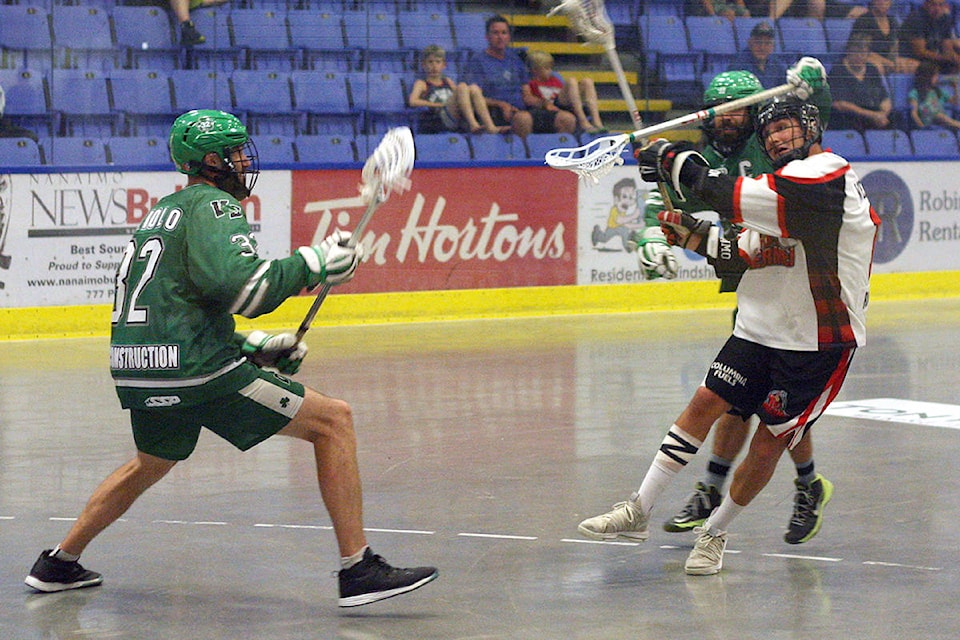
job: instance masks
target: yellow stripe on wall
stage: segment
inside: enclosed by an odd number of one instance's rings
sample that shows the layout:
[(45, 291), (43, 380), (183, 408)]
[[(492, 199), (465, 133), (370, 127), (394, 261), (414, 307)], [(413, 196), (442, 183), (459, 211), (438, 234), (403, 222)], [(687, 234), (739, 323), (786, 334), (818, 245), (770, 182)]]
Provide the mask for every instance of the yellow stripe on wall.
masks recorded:
[[(718, 281), (656, 282), (617, 285), (565, 286), (394, 293), (336, 295), (335, 290), (325, 301), (313, 325), (324, 326), (582, 314), (623, 313), (650, 311), (734, 308), (735, 295), (718, 293)], [(11, 340), (103, 336), (109, 332), (111, 306), (107, 305), (83, 305), (79, 306), (16, 308), (0, 308), (0, 339)], [(871, 280), (871, 296), (875, 301), (951, 297), (960, 297), (960, 271), (940, 271), (916, 273), (875, 274)], [(253, 328), (296, 330), (312, 303), (313, 297), (300, 297), (287, 301), (273, 313), (254, 320), (238, 319), (238, 330), (248, 330)]]

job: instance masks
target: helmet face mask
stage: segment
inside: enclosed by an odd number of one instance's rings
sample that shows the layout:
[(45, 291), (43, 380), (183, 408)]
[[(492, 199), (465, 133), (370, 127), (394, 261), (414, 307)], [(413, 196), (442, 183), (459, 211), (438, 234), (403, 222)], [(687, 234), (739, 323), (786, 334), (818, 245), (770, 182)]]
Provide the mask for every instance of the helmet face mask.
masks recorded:
[[(171, 157), (179, 172), (189, 175), (198, 175), (212, 182), (218, 187), (239, 199), (249, 196), (259, 175), (259, 162), (255, 146), (250, 138), (244, 125), (232, 114), (215, 110), (194, 110), (183, 114), (176, 119), (171, 129), (169, 144)], [(208, 163), (207, 156), (212, 153), (220, 160), (215, 164)]]
[[(817, 107), (794, 96), (788, 95), (775, 98), (762, 106), (756, 116), (756, 127), (764, 152), (776, 168), (782, 167), (793, 160), (807, 158), (812, 146), (822, 140), (822, 125)], [(790, 134), (782, 133), (789, 128)]]
[[(729, 156), (740, 150), (754, 131), (753, 114), (752, 109), (744, 109), (707, 119), (701, 127), (710, 145), (724, 156)], [(710, 108), (734, 100), (750, 96), (763, 90), (762, 85), (754, 74), (748, 71), (727, 71), (716, 75), (710, 82), (703, 95), (704, 108)]]

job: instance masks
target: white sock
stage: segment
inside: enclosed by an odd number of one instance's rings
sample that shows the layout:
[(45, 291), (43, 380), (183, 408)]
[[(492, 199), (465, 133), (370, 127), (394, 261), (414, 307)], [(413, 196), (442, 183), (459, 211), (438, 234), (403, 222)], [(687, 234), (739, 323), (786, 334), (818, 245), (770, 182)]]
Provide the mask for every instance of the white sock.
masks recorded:
[(715, 536), (726, 532), (731, 522), (745, 507), (737, 504), (730, 496), (728, 491), (721, 503), (708, 518), (704, 525), (708, 530), (710, 534)]
[(54, 558), (60, 560), (68, 562), (74, 562), (78, 560), (80, 556), (68, 553), (62, 550), (58, 544), (51, 552), (49, 555)]
[(362, 560), (365, 552), (369, 545), (365, 545), (359, 552), (350, 556), (340, 558), (341, 564), (342, 569), (348, 569), (357, 564)]
[(650, 514), (657, 499), (676, 474), (685, 467), (702, 445), (702, 441), (692, 437), (674, 424), (670, 428), (642, 482), (637, 494), (642, 508), (645, 514)]

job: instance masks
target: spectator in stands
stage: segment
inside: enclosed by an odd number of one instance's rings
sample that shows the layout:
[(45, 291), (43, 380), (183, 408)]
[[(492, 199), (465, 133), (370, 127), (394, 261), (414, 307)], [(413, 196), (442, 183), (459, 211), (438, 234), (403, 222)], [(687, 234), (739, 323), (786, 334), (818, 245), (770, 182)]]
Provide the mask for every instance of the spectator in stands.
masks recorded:
[[(530, 69), (531, 79), (522, 88), (523, 103), (535, 114), (540, 109), (557, 112), (554, 122), (558, 131), (569, 133), (579, 129), (591, 134), (605, 131), (599, 112), (596, 89), (593, 80), (588, 77), (566, 82), (560, 74), (555, 72), (553, 56), (547, 52), (532, 50), (527, 53), (527, 63)], [(586, 115), (586, 110), (590, 111), (590, 117)]]
[[(169, 0), (170, 4), (171, 10), (180, 26), (180, 45), (187, 48), (206, 43), (206, 38), (196, 28), (191, 19), (190, 11), (201, 7), (210, 7), (224, 4), (230, 0)], [(223, 43), (227, 45), (230, 43)]]
[(839, 0), (771, 0), (769, 17), (774, 20), (784, 17), (806, 17), (820, 20), (837, 17), (844, 18), (856, 18), (866, 13), (868, 9), (864, 6), (855, 5)]
[(925, 128), (933, 126), (939, 126), (955, 130), (960, 130), (960, 121), (947, 114), (948, 103), (956, 108), (960, 102), (958, 95), (958, 80), (955, 75), (952, 79), (952, 97), (948, 97), (946, 93), (939, 85), (940, 78), (938, 65), (930, 60), (924, 60), (919, 65), (914, 78), (914, 86), (907, 95), (910, 108), (911, 124), (918, 128)]
[(783, 83), (787, 69), (785, 64), (773, 58), (775, 32), (770, 24), (766, 22), (759, 22), (753, 27), (748, 38), (746, 50), (742, 51), (728, 67), (727, 70), (744, 70), (753, 73), (760, 81), (763, 88), (771, 88)]
[(732, 20), (737, 17), (748, 17), (752, 14), (746, 5), (744, 0), (686, 0), (684, 6), (685, 16), (720, 16)]
[(869, 61), (870, 51), (870, 35), (861, 32), (850, 35), (844, 57), (831, 70), (829, 76), (833, 99), (833, 104), (830, 125), (833, 129), (854, 129), (861, 131), (868, 129), (885, 129), (891, 126), (892, 101), (885, 86), (881, 69)]
[(870, 36), (870, 53), (868, 61), (879, 67), (884, 73), (914, 73), (918, 63), (916, 59), (900, 56), (899, 27), (899, 21), (889, 13), (893, 0), (869, 0), (867, 13), (854, 20), (850, 35), (862, 33)]
[(899, 39), (904, 46), (903, 54), (919, 61), (932, 60), (938, 64), (940, 73), (953, 74), (960, 70), (960, 42), (950, 9), (949, 0), (924, 0), (920, 6), (914, 8), (900, 26)]
[(509, 47), (511, 36), (508, 22), (502, 15), (493, 15), (485, 23), (488, 46), (484, 51), (473, 54), (467, 66), (466, 78), (467, 84), (477, 84), (481, 89), (494, 122), (499, 126), (510, 125), (513, 132), (524, 138), (532, 132), (544, 132), (557, 131), (553, 123), (557, 113), (544, 111), (539, 114), (539, 119), (535, 121), (533, 115), (525, 109), (522, 97), (522, 87), (528, 76), (526, 66), (518, 53)]
[(0, 86), (0, 137), (5, 138), (31, 138), (34, 142), (38, 142), (38, 137), (36, 133), (28, 129), (22, 127), (12, 122), (8, 117), (4, 117), (6, 100), (5, 93), (2, 86)]
[(425, 76), (415, 80), (407, 103), (412, 107), (425, 109), (420, 114), (418, 132), (427, 134), (440, 133), (447, 131), (465, 131), (471, 133), (504, 133), (510, 130), (509, 126), (498, 127), (492, 119), (480, 87), (475, 84), (458, 83), (444, 73), (446, 66), (446, 54), (444, 49), (438, 45), (430, 45), (421, 52), (421, 66)]

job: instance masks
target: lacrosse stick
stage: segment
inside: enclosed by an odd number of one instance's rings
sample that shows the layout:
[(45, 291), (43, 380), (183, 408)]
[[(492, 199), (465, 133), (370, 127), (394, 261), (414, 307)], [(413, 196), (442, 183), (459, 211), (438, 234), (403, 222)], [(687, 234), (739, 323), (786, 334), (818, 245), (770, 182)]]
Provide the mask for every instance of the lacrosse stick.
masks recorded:
[(656, 134), (708, 119), (724, 113), (751, 106), (790, 92), (797, 88), (792, 84), (785, 84), (748, 96), (643, 128), (628, 134), (622, 134), (598, 138), (581, 147), (552, 149), (545, 154), (545, 163), (554, 168), (571, 170), (581, 177), (597, 183), (599, 178), (624, 162), (622, 153), (627, 144), (644, 140)]
[[(638, 108), (624, 71), (616, 48), (614, 27), (604, 7), (604, 0), (561, 0), (560, 4), (547, 14), (552, 15), (559, 12), (564, 13), (570, 21), (574, 31), (588, 42), (603, 46), (610, 65), (616, 76), (619, 89), (624, 100), (635, 129), (642, 129), (643, 123)], [(657, 185), (665, 207), (669, 211), (675, 210), (665, 185), (658, 180)]]
[[(411, 184), (409, 177), (412, 171), (415, 157), (415, 148), (411, 130), (407, 127), (397, 127), (389, 130), (374, 151), (366, 161), (362, 170), (360, 190), (362, 200), (367, 206), (348, 242), (348, 246), (352, 248), (358, 243), (365, 228), (377, 208), (386, 201), (392, 192), (401, 193), (409, 189)], [(327, 295), (333, 286), (325, 282), (295, 334), (298, 343), (309, 329)]]

